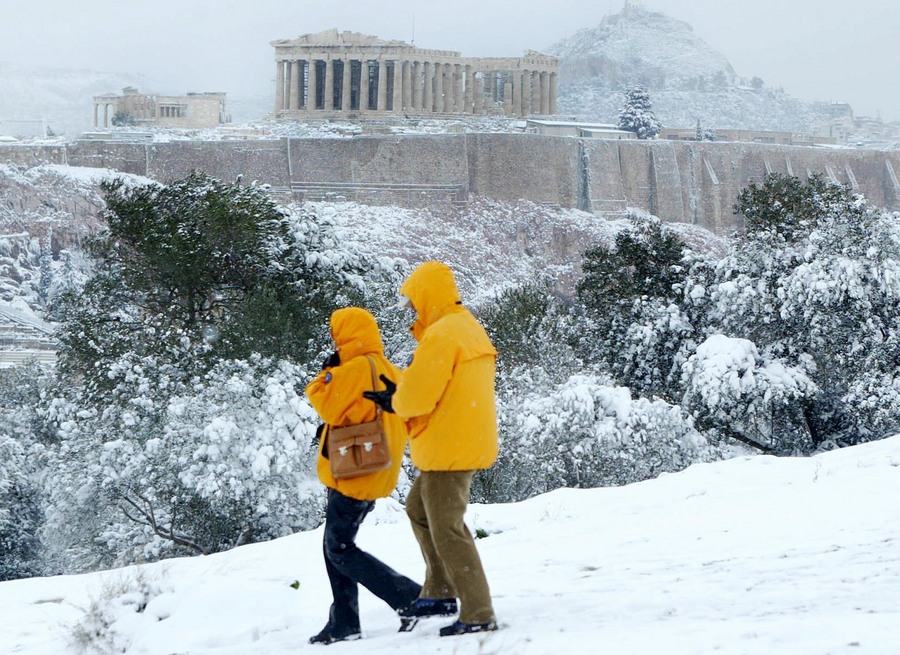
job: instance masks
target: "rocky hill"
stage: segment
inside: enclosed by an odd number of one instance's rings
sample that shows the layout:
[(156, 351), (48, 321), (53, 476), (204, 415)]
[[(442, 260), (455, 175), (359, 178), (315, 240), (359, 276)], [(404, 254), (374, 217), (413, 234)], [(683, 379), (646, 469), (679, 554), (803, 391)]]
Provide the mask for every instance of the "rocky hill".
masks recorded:
[(629, 2), (620, 13), (605, 17), (597, 27), (582, 30), (550, 47), (547, 51), (560, 58), (558, 109), (560, 113), (603, 122), (615, 122), (627, 89), (640, 84), (650, 92), (656, 115), (666, 127), (692, 128), (699, 120), (708, 129), (766, 129), (804, 132), (829, 119), (824, 106), (798, 101), (781, 90), (768, 88), (760, 78), (742, 79), (723, 55), (715, 51), (696, 35), (689, 24)]

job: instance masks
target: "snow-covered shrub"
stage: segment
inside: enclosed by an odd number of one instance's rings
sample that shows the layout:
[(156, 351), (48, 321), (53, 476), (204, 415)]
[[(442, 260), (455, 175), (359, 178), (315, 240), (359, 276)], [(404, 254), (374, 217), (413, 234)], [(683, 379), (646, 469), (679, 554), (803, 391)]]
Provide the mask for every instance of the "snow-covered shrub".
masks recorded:
[(491, 500), (518, 500), (560, 487), (593, 487), (625, 484), (655, 477), (664, 472), (681, 470), (692, 463), (721, 458), (720, 448), (710, 444), (677, 407), (659, 400), (633, 399), (628, 388), (613, 386), (607, 378), (593, 375), (574, 375), (561, 384), (542, 392), (537, 390), (504, 403), (501, 409), (502, 442), (493, 491), (498, 497)]
[[(303, 367), (254, 357), (248, 361), (222, 361), (202, 376), (157, 396), (148, 387), (150, 378), (133, 369), (118, 389), (130, 400), (111, 404), (102, 410), (69, 406), (59, 409), (61, 444), (55, 455), (49, 533), (58, 557), (77, 569), (150, 560), (177, 553), (209, 553), (314, 527), (320, 522), (321, 490), (315, 476), (311, 443), (318, 417), (302, 396), (302, 387), (310, 377)], [(71, 531), (73, 516), (80, 529)]]
[(753, 342), (713, 334), (703, 342), (681, 369), (686, 391), (682, 406), (703, 426), (712, 427), (726, 435), (745, 441), (749, 437), (754, 444), (767, 444), (781, 452), (800, 450), (810, 441), (803, 418), (804, 408), (818, 392), (817, 386), (801, 368), (790, 366), (779, 360), (762, 360)]
[(41, 550), (38, 535), (42, 520), (42, 501), (39, 488), (32, 478), (26, 450), (16, 439), (0, 431), (0, 581), (29, 577), (41, 571)]
[[(900, 410), (892, 410), (890, 386), (900, 372), (900, 229), (895, 216), (868, 206), (863, 198), (814, 176), (806, 183), (776, 175), (744, 189), (735, 208), (746, 217), (748, 231), (713, 268), (696, 279), (703, 292), (690, 294), (690, 302), (703, 308), (706, 334), (720, 333), (753, 341), (764, 361), (782, 360), (788, 368), (803, 369), (819, 390), (804, 403), (804, 432), (809, 438), (804, 451), (891, 435), (900, 423)], [(884, 398), (872, 387), (886, 383)]]
[(45, 436), (38, 410), (40, 396), (47, 382), (49, 372), (36, 364), (28, 363), (14, 368), (0, 370), (0, 581), (39, 575), (45, 571), (44, 553), (40, 538), (44, 517), (44, 499), (41, 482), (46, 450)]
[(585, 360), (594, 362), (611, 374), (616, 382), (643, 395), (659, 396), (671, 402), (677, 402), (682, 395), (679, 366), (694, 348), (698, 321), (693, 315), (695, 308), (681, 300), (681, 291), (690, 263), (697, 257), (675, 231), (654, 217), (635, 213), (631, 217), (631, 227), (618, 233), (613, 246), (598, 245), (585, 252), (583, 267), (584, 276), (577, 285), (578, 299), (584, 309), (584, 315), (577, 325), (574, 339), (579, 345), (579, 352)]
[(107, 574), (97, 595), (91, 598), (87, 607), (82, 608), (83, 616), (69, 628), (69, 643), (81, 654), (111, 655), (127, 652), (131, 645), (131, 636), (137, 627), (135, 623), (147, 613), (153, 614), (148, 619), (155, 622), (168, 618), (165, 612), (148, 612), (148, 605), (167, 591), (161, 578), (151, 578), (140, 568), (129, 571)]

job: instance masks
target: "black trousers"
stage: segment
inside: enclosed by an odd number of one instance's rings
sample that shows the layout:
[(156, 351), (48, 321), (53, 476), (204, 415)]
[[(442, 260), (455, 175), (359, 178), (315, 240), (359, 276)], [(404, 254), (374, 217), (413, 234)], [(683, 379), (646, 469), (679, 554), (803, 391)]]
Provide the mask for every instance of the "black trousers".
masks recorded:
[(332, 589), (333, 599), (327, 629), (335, 634), (349, 634), (360, 631), (358, 596), (358, 584), (363, 586), (394, 609), (407, 606), (417, 598), (421, 589), (419, 584), (397, 572), (376, 558), (357, 547), (355, 541), (359, 528), (367, 514), (374, 508), (375, 502), (357, 500), (344, 495), (334, 489), (328, 489), (323, 549), (326, 568)]

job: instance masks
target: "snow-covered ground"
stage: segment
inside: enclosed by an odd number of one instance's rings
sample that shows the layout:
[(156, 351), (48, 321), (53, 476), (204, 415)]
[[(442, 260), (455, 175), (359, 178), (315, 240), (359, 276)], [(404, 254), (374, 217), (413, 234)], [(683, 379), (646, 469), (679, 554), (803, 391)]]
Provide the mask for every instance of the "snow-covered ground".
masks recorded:
[[(471, 528), (488, 532), (478, 543), (491, 584), (501, 630), (487, 635), (438, 638), (439, 620), (422, 624), (411, 634), (396, 633), (398, 621), (389, 608), (365, 591), (360, 592), (364, 641), (330, 645), (328, 653), (492, 653), (515, 654), (583, 653), (693, 655), (717, 653), (739, 655), (896, 655), (900, 647), (900, 435), (889, 439), (804, 459), (751, 457), (694, 466), (681, 473), (621, 488), (560, 490), (513, 505), (471, 506), (467, 518)], [(306, 642), (325, 623), (330, 595), (321, 555), (321, 529), (208, 557), (173, 560), (140, 567), (78, 576), (22, 580), (0, 584), (0, 654), (42, 655), (75, 653), (69, 643), (77, 626), (106, 635), (121, 653), (149, 655), (275, 655), (322, 650)], [(402, 571), (421, 580), (423, 563), (403, 512), (389, 501), (383, 501), (361, 529), (358, 543)], [(148, 598), (126, 590), (149, 589)], [(95, 623), (84, 618), (93, 606)]]

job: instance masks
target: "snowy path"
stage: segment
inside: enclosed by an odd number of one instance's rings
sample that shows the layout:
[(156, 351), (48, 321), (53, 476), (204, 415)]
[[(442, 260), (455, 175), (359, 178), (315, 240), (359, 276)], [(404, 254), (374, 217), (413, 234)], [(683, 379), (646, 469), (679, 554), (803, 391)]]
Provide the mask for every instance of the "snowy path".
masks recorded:
[[(327, 653), (508, 653), (519, 654), (582, 653), (696, 655), (717, 653), (741, 655), (896, 655), (900, 649), (900, 437), (808, 459), (750, 458), (695, 466), (681, 473), (621, 489), (559, 490), (517, 505), (470, 507), (469, 523), (490, 533), (479, 544), (504, 629), (494, 634), (444, 639), (436, 636), (442, 620), (423, 624), (411, 634), (396, 634), (397, 620), (386, 606), (366, 592), (360, 594), (365, 641), (331, 645)], [(127, 653), (153, 655), (271, 655), (322, 650), (305, 642), (324, 623), (330, 598), (320, 554), (320, 530), (204, 558), (175, 560), (147, 566), (143, 575), (163, 589), (139, 615), (129, 607), (111, 605), (120, 618), (112, 625)], [(134, 582), (134, 572), (118, 571), (81, 576), (0, 583), (0, 652), (33, 655), (67, 654), (66, 637), (91, 600), (101, 598), (104, 585)], [(422, 563), (404, 515), (385, 502), (361, 532), (360, 544), (408, 574), (421, 579)], [(288, 585), (299, 579), (298, 591)]]

